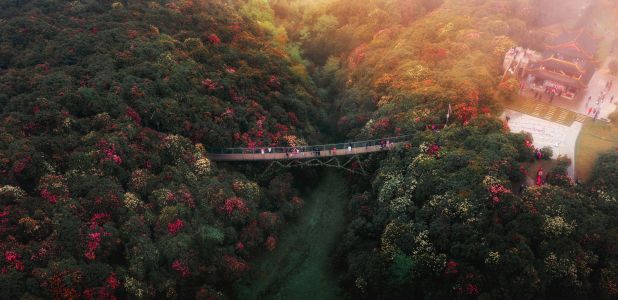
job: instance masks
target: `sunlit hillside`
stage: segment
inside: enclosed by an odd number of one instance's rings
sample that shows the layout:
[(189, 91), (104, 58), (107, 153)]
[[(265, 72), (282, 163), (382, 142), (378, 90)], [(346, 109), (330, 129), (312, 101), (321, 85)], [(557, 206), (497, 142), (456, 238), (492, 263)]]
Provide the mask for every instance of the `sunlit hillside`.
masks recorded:
[(618, 82), (618, 3), (604, 0), (202, 0), (111, 1), (107, 0), (0, 0), (0, 299), (601, 299), (618, 299), (618, 92), (612, 81)]

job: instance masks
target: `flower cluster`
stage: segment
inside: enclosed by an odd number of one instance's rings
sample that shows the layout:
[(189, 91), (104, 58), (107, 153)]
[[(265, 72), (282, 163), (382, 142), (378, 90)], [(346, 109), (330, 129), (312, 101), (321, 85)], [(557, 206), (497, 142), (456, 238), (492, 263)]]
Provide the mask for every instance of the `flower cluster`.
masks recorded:
[(294, 196), (291, 201), (292, 204), (297, 208), (302, 208), (300, 207), (304, 206), (304, 200), (302, 198), (295, 196)]
[(206, 158), (200, 158), (195, 161), (194, 166), (196, 174), (201, 175), (199, 176), (204, 176), (209, 174), (211, 170), (211, 161)]
[(278, 79), (275, 75), (271, 75), (270, 79), (268, 80), (267, 85), (273, 88), (278, 88), (280, 85), (280, 83)]
[(268, 236), (265, 242), (265, 246), (268, 251), (272, 251), (276, 248), (277, 242), (277, 238), (271, 235), (269, 236)]
[(176, 219), (176, 220), (172, 222), (167, 224), (167, 228), (169, 233), (172, 235), (176, 235), (184, 226), (184, 221), (183, 221), (180, 219)]
[(17, 174), (19, 174), (23, 172), (30, 163), (31, 163), (32, 159), (31, 157), (27, 156), (17, 161), (13, 168), (13, 172)]
[(179, 273), (181, 277), (185, 278), (190, 276), (191, 274), (189, 267), (185, 264), (183, 263), (179, 260), (175, 260), (171, 265), (172, 269)]
[(227, 254), (223, 256), (223, 261), (225, 264), (232, 272), (239, 273), (243, 272), (248, 270), (249, 268), (248, 264), (241, 259), (231, 255)]
[(24, 190), (19, 187), (10, 185), (5, 185), (0, 187), (0, 196), (1, 196), (6, 199), (6, 197), (10, 196), (14, 198), (14, 200), (21, 200), (26, 194)]
[(217, 45), (221, 43), (221, 39), (215, 34), (214, 33), (210, 35), (209, 35), (208, 39), (212, 44)]
[(43, 188), (40, 193), (41, 197), (48, 201), (52, 204), (56, 204), (58, 197), (50, 192), (47, 188)]
[(24, 265), (21, 259), (21, 255), (14, 251), (6, 251), (4, 254), (5, 260), (11, 265), (12, 265), (15, 270), (19, 271), (23, 271), (24, 269)]
[(219, 87), (219, 85), (217, 83), (210, 79), (205, 79), (201, 81), (201, 84), (209, 91), (214, 91), (218, 89)]
[(109, 214), (105, 213), (94, 213), (89, 222), (89, 229), (93, 231), (87, 234), (88, 241), (84, 255), (87, 259), (92, 260), (96, 259), (96, 251), (99, 247), (102, 241), (102, 236), (111, 236), (111, 234), (105, 231), (105, 230), (101, 225), (110, 219)]
[(99, 248), (101, 241), (101, 233), (99, 232), (88, 233), (88, 238), (87, 249), (84, 255), (84, 256), (90, 260), (92, 260), (96, 259), (95, 251)]
[(500, 196), (504, 194), (510, 194), (513, 192), (500, 184), (492, 184), (488, 189), (489, 191), (492, 204), (495, 205), (501, 202)]
[(40, 196), (44, 199), (48, 201), (52, 204), (54, 204), (62, 198), (68, 197), (69, 192), (64, 177), (60, 175), (44, 175), (39, 181), (39, 185), (38, 187)]
[(465, 290), (466, 294), (473, 296), (479, 294), (479, 289), (477, 285), (470, 283), (469, 282), (466, 286)]
[(551, 237), (566, 236), (573, 232), (575, 226), (566, 222), (563, 217), (559, 216), (544, 216), (543, 221), (543, 233), (548, 236)]
[(232, 197), (225, 200), (222, 210), (229, 216), (231, 216), (234, 211), (238, 211), (242, 214), (246, 214), (249, 210), (244, 200), (240, 198), (236, 197)]
[(497, 265), (500, 261), (501, 257), (499, 252), (497, 251), (489, 251), (489, 252), (486, 258), (485, 259), (485, 263), (488, 264), (493, 265)]
[(85, 299), (117, 299), (113, 292), (120, 287), (120, 282), (116, 277), (116, 273), (112, 272), (105, 281), (106, 285), (102, 287), (90, 288), (84, 290), (82, 294)]
[(426, 154), (434, 156), (438, 156), (439, 152), (441, 149), (441, 147), (439, 145), (435, 144), (431, 144), (426, 151)]
[(455, 262), (456, 261), (449, 260), (444, 271), (444, 273), (445, 275), (456, 274), (460, 271), (457, 270), (459, 263)]
[(119, 165), (122, 163), (122, 159), (120, 157), (116, 152), (115, 144), (107, 142), (106, 140), (103, 140), (99, 142), (97, 146), (101, 149), (100, 152), (104, 156), (101, 158), (101, 162), (111, 161), (112, 162), (117, 165)]
[(141, 118), (138, 112), (133, 109), (134, 108), (128, 107), (127, 106), (126, 112), (127, 116), (132, 120), (133, 120), (136, 125), (140, 125), (141, 123)]
[(123, 199), (124, 206), (130, 209), (135, 209), (143, 205), (142, 201), (133, 193), (129, 192), (128, 192), (124, 194)]

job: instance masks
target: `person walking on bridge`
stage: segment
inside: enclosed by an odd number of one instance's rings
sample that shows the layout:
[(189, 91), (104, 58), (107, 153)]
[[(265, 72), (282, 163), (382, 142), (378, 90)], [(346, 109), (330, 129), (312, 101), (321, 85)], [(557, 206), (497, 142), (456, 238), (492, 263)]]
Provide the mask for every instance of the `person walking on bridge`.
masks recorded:
[(352, 143), (349, 143), (348, 148), (348, 152), (352, 152)]

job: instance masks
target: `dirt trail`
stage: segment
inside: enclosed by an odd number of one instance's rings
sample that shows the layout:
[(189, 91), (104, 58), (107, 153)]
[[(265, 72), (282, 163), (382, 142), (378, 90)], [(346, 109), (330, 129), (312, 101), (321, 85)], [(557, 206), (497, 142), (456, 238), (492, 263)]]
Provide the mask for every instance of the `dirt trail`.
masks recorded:
[(347, 188), (342, 176), (333, 171), (326, 171), (314, 189), (305, 196), (306, 205), (300, 217), (285, 228), (283, 232), (277, 249), (258, 260), (254, 265), (255, 277), (252, 281), (242, 283), (235, 289), (237, 293), (236, 299), (319, 299), (323, 300), (334, 299), (341, 299), (341, 292), (332, 273), (331, 254), (346, 226), (344, 214), (347, 201)]

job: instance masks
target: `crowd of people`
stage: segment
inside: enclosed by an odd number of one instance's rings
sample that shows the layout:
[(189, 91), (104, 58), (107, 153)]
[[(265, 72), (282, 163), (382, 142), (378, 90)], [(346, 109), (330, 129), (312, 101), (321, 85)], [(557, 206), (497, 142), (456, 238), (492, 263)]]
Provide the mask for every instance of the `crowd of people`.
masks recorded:
[[(305, 157), (305, 152), (313, 152), (313, 156), (317, 157), (321, 156), (323, 151), (328, 151), (328, 156), (338, 155), (336, 154), (341, 153), (337, 151), (346, 151), (349, 153), (353, 152), (353, 149), (362, 147), (362, 144), (356, 145), (350, 142), (342, 149), (338, 149), (336, 145), (331, 148), (322, 147), (318, 146), (306, 146), (292, 147), (278, 148), (276, 149), (271, 147), (252, 150), (253, 153), (258, 153), (262, 155), (270, 154), (275, 153), (285, 153), (285, 157)], [(371, 142), (364, 142), (365, 151), (369, 151), (369, 147), (379, 147), (380, 150), (389, 150), (396, 144), (387, 139), (388, 140), (381, 140), (378, 145)]]
[[(609, 95), (609, 93), (613, 86), (613, 80), (608, 80), (605, 85), (605, 88), (601, 92), (596, 101), (595, 106), (591, 105), (592, 96), (588, 97), (585, 108), (587, 115), (593, 116), (594, 120), (598, 119), (601, 109), (601, 105)], [(614, 99), (614, 94), (609, 99), (609, 103), (613, 103)]]
[(552, 103), (555, 96), (559, 96), (558, 97), (562, 96), (564, 89), (556, 85), (546, 85), (543, 92), (534, 90), (536, 91), (535, 92), (534, 98), (537, 100), (543, 100), (544, 96), (544, 95), (548, 95), (549, 101), (549, 103)]

